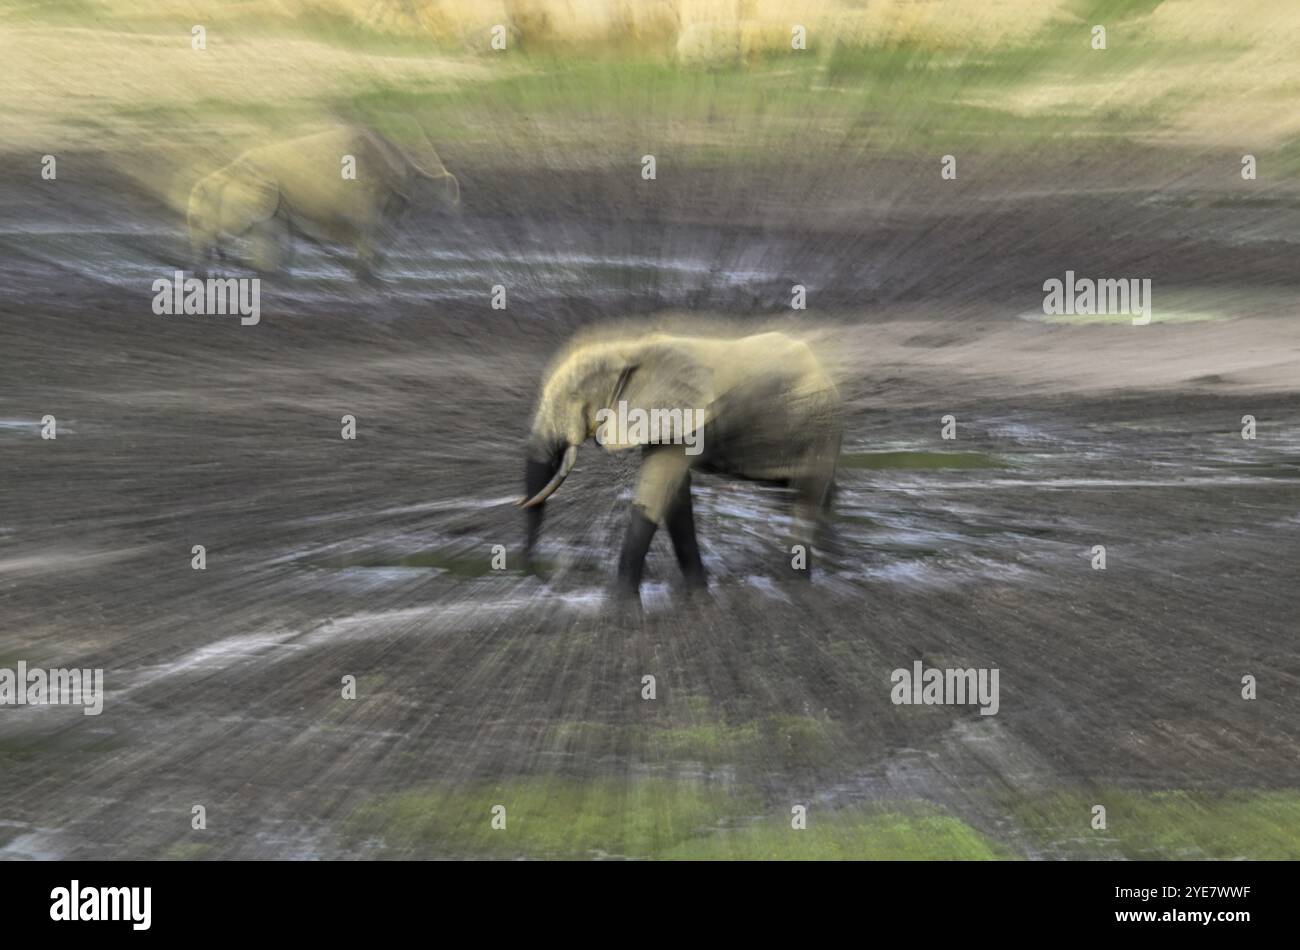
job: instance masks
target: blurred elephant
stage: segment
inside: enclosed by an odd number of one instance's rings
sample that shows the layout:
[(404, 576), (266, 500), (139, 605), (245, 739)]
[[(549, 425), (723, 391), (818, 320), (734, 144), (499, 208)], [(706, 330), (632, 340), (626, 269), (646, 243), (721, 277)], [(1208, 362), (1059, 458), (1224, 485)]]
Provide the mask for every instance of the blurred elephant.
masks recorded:
[[(592, 438), (610, 452), (641, 448), (643, 459), (619, 562), (615, 594), (638, 600), (645, 557), (657, 526), (665, 524), (689, 590), (707, 587), (695, 531), (690, 489), (692, 470), (787, 485), (795, 491), (796, 525), (810, 535), (830, 503), (841, 440), (841, 401), (836, 387), (806, 343), (773, 331), (743, 338), (707, 338), (656, 334), (573, 345), (555, 365), (543, 387), (526, 448), (525, 497), (519, 504), (527, 510), (526, 558), (530, 563), (542, 522), (543, 504), (573, 469), (579, 445)], [(810, 552), (812, 539), (806, 533), (800, 540)]]
[(215, 256), (223, 256), (223, 239), (242, 238), (253, 241), (252, 263), (260, 270), (274, 271), (288, 264), (294, 235), (299, 234), (325, 245), (343, 243), (356, 251), (351, 265), (363, 277), (371, 277), (379, 261), (379, 253), (404, 211), (432, 197), (453, 206), (459, 203), (458, 181), (429, 149), (433, 164), (422, 168), (391, 142), (371, 131), (344, 127), (249, 150), (229, 164), (198, 181), (191, 193), (188, 209), (188, 230), (197, 268), (205, 268)]

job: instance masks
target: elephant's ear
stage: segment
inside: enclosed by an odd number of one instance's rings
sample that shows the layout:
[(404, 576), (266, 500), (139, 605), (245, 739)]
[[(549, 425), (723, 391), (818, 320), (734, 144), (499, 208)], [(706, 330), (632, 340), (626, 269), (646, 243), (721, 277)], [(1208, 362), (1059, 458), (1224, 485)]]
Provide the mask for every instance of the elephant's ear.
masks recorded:
[(221, 221), (223, 229), (234, 235), (242, 234), (250, 228), (271, 218), (278, 210), (281, 198), (278, 183), (270, 176), (259, 170), (252, 162), (241, 162), (232, 169), (221, 190)]
[[(708, 420), (712, 409), (713, 383), (711, 369), (671, 345), (651, 345), (639, 350), (622, 370), (609, 401), (612, 417), (601, 442), (607, 449), (614, 450), (655, 443), (676, 442), (700, 430)], [(615, 425), (621, 403), (625, 403), (628, 426)], [(644, 413), (645, 425), (638, 426), (634, 409)]]

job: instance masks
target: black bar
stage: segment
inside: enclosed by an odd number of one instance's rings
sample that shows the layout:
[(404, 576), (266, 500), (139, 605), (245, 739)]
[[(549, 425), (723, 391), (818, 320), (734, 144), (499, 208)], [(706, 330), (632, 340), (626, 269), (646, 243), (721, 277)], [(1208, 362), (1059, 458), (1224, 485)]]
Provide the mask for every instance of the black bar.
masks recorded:
[[(1293, 926), (1294, 865), (1285, 862), (869, 863), (606, 863), (465, 862), (296, 863), (278, 862), (119, 863), (55, 862), (0, 864), (6, 936), (40, 934), (232, 938), (287, 932), (299, 938), (337, 939), (350, 933), (374, 935), (374, 928), (427, 928), (468, 938), (500, 934), (502, 927), (522, 927), (536, 939), (578, 931), (593, 934), (639, 929), (664, 933), (680, 914), (700, 915), (730, 933), (756, 928), (758, 938), (774, 916), (797, 929), (847, 923), (859, 936), (903, 929), (928, 942), (935, 937), (1036, 935), (1172, 937), (1203, 935), (1223, 942)], [(83, 900), (89, 888), (149, 888), (149, 929), (136, 931), (131, 921), (51, 920), (57, 887), (70, 890), (75, 879)], [(1220, 919), (1220, 914), (1245, 915), (1247, 919)], [(1152, 920), (1119, 916), (1153, 914)]]

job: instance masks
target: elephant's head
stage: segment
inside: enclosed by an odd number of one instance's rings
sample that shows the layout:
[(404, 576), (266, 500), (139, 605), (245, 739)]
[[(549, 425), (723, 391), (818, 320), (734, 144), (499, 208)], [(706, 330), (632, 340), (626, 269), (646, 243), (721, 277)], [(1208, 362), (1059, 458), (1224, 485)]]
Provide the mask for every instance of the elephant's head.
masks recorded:
[(713, 372), (685, 340), (652, 336), (639, 340), (587, 344), (576, 347), (557, 363), (544, 385), (527, 442), (525, 468), (525, 496), (519, 503), (528, 513), (527, 551), (531, 553), (540, 529), (543, 503), (556, 491), (575, 465), (579, 446), (592, 437), (609, 452), (665, 441), (664, 432), (651, 426), (640, 430), (618, 424), (617, 419), (644, 418), (684, 420), (686, 429), (679, 434), (697, 437), (707, 419), (714, 396)]
[(417, 120), (416, 124), (425, 148), (401, 149), (384, 137), (369, 131), (362, 133), (366, 140), (373, 145), (394, 177), (390, 181), (405, 203), (417, 207), (436, 205), (452, 210), (459, 210), (460, 192), (458, 178), (446, 169), (424, 125)]
[(256, 225), (274, 216), (280, 204), (280, 190), (275, 182), (245, 163), (237, 162), (202, 178), (192, 189), (188, 206), (187, 221), (191, 249), (197, 266), (203, 267), (220, 248), (222, 236), (240, 236)]

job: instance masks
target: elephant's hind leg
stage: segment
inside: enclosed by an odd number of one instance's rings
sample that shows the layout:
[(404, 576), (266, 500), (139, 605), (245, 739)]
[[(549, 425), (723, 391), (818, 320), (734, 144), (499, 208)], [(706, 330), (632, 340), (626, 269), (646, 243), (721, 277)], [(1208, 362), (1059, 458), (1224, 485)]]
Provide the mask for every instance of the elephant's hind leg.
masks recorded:
[(791, 486), (795, 495), (793, 510), (795, 536), (792, 543), (803, 546), (802, 568), (792, 563), (792, 574), (804, 579), (811, 579), (814, 551), (823, 552), (830, 542), (827, 532), (827, 515), (832, 503), (834, 491), (833, 478), (820, 476), (811, 476), (793, 480)]
[(666, 522), (676, 557), (689, 591), (707, 589), (707, 579), (698, 546), (690, 487), (690, 476), (688, 471), (666, 515)]

